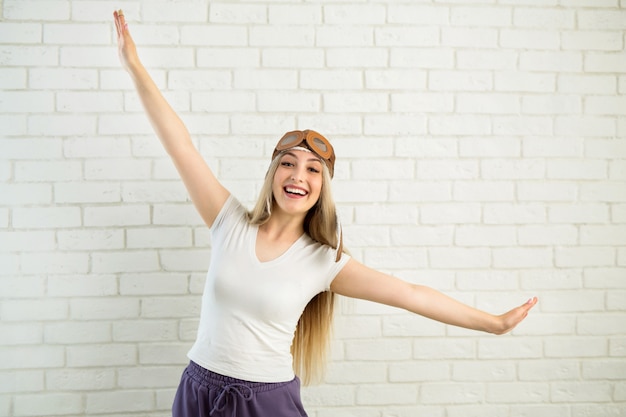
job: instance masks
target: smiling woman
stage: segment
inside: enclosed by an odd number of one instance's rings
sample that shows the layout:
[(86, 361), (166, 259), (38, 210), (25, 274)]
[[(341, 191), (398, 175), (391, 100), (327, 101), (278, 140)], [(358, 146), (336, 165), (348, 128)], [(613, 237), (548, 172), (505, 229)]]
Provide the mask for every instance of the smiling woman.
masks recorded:
[(332, 145), (323, 135), (311, 130), (288, 132), (278, 141), (257, 203), (250, 212), (220, 183), (192, 143), (188, 130), (166, 101), (141, 63), (123, 14), (114, 12), (121, 63), (130, 75), (147, 115), (185, 185), (194, 204), (210, 231), (212, 239), (211, 261), (202, 300), (201, 316), (196, 340), (188, 355), (191, 361), (182, 378), (173, 405), (173, 416), (259, 416), (285, 417), (306, 416), (300, 397), (300, 376), (306, 383), (318, 375), (323, 363), (329, 337), (335, 294), (364, 299), (397, 307), (452, 325), (499, 334), (511, 331), (537, 302), (534, 298), (502, 315), (492, 315), (454, 300), (433, 289), (409, 283), (367, 267), (345, 253), (330, 184), (334, 173), (335, 155)]

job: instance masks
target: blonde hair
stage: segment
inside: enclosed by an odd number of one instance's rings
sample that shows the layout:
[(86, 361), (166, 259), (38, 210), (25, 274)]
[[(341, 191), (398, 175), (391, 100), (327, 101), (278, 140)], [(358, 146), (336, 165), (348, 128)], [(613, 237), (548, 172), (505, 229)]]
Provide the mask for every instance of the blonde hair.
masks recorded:
[[(331, 335), (335, 296), (330, 290), (318, 294), (308, 303), (298, 322), (291, 348), (294, 370), (305, 385), (315, 382), (319, 382), (323, 376), (325, 369), (327, 353)], [(326, 165), (322, 163), (322, 174), (323, 178), (321, 192), (317, 202), (308, 212), (304, 221), (304, 230), (313, 240), (336, 249), (340, 243), (337, 232), (338, 224), (336, 209), (330, 186), (331, 179), (329, 171)], [(269, 220), (274, 202), (272, 187), (273, 179), (282, 157), (282, 153), (275, 157), (269, 167), (256, 204), (248, 214), (248, 220), (251, 224), (262, 225)]]

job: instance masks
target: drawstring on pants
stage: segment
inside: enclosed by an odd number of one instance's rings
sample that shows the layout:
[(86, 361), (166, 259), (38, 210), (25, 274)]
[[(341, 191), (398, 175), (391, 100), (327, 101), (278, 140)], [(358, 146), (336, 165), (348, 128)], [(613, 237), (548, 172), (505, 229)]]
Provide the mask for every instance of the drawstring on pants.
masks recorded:
[(236, 406), (238, 397), (242, 398), (245, 401), (250, 401), (254, 395), (253, 389), (244, 384), (238, 383), (230, 383), (232, 384), (227, 384), (222, 387), (218, 396), (215, 401), (213, 406), (209, 414), (210, 417), (215, 412), (223, 411), (228, 403), (228, 397), (233, 398), (232, 416), (236, 417)]

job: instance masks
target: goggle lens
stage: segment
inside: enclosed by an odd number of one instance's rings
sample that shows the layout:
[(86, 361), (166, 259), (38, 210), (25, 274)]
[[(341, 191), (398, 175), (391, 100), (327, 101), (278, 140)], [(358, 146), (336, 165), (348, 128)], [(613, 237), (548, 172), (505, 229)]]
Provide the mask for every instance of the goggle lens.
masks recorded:
[(315, 147), (319, 149), (324, 153), (328, 152), (328, 148), (325, 142), (320, 139), (321, 138), (314, 137), (313, 140)]
[(300, 139), (300, 136), (297, 134), (291, 134), (293, 135), (286, 136), (280, 141), (279, 146), (282, 147), (287, 147), (291, 144), (295, 142)]

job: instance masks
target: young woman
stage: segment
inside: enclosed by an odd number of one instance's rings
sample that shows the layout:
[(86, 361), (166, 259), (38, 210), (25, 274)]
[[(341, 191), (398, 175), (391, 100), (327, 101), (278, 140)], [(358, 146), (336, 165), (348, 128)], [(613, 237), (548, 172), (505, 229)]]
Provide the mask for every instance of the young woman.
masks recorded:
[(213, 249), (204, 292), (197, 340), (188, 354), (191, 362), (183, 374), (173, 405), (174, 417), (189, 416), (290, 417), (306, 415), (300, 400), (300, 376), (308, 383), (322, 367), (332, 318), (334, 293), (398, 307), (447, 324), (498, 334), (510, 332), (538, 301), (534, 298), (502, 315), (492, 315), (456, 301), (433, 289), (408, 283), (364, 266), (343, 252), (341, 234), (330, 189), (330, 182), (334, 172), (335, 154), (327, 139), (312, 130), (287, 132), (277, 143), (257, 205), (250, 213), (222, 186), (193, 145), (186, 127), (165, 100), (139, 59), (122, 12), (114, 13), (121, 63), (130, 75), (153, 127), (176, 167), (198, 212), (211, 231)]

